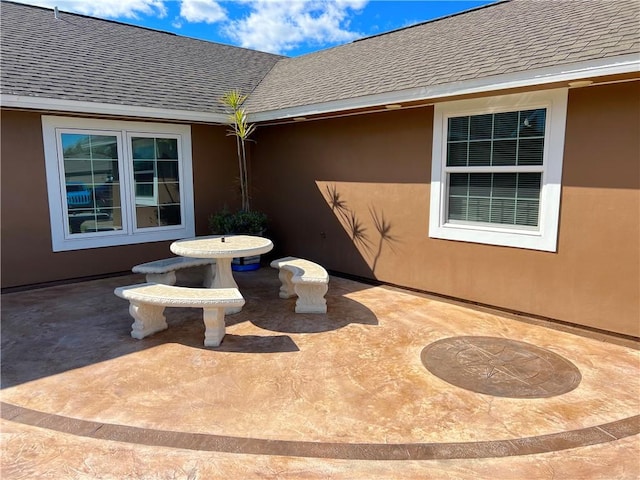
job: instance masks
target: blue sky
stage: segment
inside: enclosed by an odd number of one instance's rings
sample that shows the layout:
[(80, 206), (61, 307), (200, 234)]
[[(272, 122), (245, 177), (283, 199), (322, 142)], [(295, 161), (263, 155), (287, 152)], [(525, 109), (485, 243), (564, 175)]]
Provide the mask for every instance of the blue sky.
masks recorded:
[(389, 31), (457, 12), (466, 10), (494, 2), (494, 0), (385, 0), (370, 1), (366, 0), (25, 0), (24, 3), (52, 8), (56, 6), (61, 10), (115, 20), (197, 38), (290, 56), (295, 56), (349, 42), (356, 39)]

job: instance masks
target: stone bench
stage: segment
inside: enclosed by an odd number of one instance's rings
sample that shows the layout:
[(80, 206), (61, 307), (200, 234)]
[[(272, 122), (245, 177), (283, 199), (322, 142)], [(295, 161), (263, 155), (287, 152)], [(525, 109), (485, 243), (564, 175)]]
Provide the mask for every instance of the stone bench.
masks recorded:
[(279, 269), (279, 278), (282, 284), (279, 293), (280, 298), (290, 298), (297, 295), (295, 313), (326, 313), (327, 309), (324, 296), (328, 290), (329, 275), (323, 267), (308, 260), (292, 257), (285, 257), (271, 262), (269, 266)]
[(204, 346), (213, 347), (219, 346), (225, 334), (225, 308), (232, 307), (242, 307), (245, 301), (237, 288), (192, 288), (152, 283), (144, 283), (128, 286), (118, 287), (113, 291), (117, 296), (130, 301), (129, 312), (134, 319), (131, 334), (133, 338), (140, 339), (157, 332), (168, 328), (164, 314), (165, 307), (185, 307), (202, 308), (205, 327), (205, 333)]
[(208, 288), (212, 286), (215, 273), (214, 269), (215, 259), (208, 259), (184, 257), (178, 256), (145, 263), (137, 265), (132, 268), (133, 273), (145, 274), (146, 282), (151, 283), (160, 283), (168, 285), (175, 285), (176, 281), (176, 271), (194, 267), (206, 266), (203, 281), (203, 286)]

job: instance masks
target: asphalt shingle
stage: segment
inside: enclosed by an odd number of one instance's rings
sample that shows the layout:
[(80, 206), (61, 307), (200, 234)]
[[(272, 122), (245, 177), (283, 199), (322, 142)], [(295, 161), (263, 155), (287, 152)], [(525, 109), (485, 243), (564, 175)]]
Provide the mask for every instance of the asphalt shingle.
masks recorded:
[(640, 52), (640, 3), (636, 0), (506, 0), (495, 4), (299, 57), (291, 58), (178, 36), (149, 29), (62, 12), (56, 20), (52, 10), (1, 1), (1, 93), (6, 94), (201, 112), (221, 113), (220, 96), (234, 87), (251, 94), (247, 104), (248, 111), (255, 113), (343, 100), (416, 88), (429, 87)]
[(221, 113), (220, 98), (223, 93), (235, 87), (248, 94), (281, 57), (276, 55), (183, 37), (172, 34), (110, 21), (62, 12), (55, 19), (53, 10), (2, 1), (1, 6), (1, 93), (8, 94), (168, 109)]
[(511, 0), (370, 38), (300, 57), (281, 60), (257, 87), (246, 106), (253, 113), (355, 98), (362, 96), (469, 80), (639, 52), (640, 24), (640, 3), (636, 0)]

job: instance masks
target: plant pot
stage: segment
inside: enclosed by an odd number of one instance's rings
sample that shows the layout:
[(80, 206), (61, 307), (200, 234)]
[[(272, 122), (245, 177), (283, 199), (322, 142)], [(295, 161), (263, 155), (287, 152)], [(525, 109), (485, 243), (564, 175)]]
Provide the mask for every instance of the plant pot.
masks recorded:
[(231, 267), (233, 271), (252, 271), (256, 270), (260, 268), (260, 255), (255, 256), (237, 258), (233, 258)]

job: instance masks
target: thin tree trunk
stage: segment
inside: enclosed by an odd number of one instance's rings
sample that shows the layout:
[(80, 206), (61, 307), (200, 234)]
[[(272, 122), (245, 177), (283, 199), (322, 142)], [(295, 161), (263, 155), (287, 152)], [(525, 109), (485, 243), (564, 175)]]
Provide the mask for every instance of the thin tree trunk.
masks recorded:
[(243, 210), (250, 211), (250, 194), (248, 190), (248, 175), (246, 157), (245, 143), (244, 140), (241, 142), (242, 152), (242, 170), (241, 174), (243, 175), (242, 181), (244, 186), (243, 191), (242, 189), (243, 195), (242, 202), (243, 206)]

